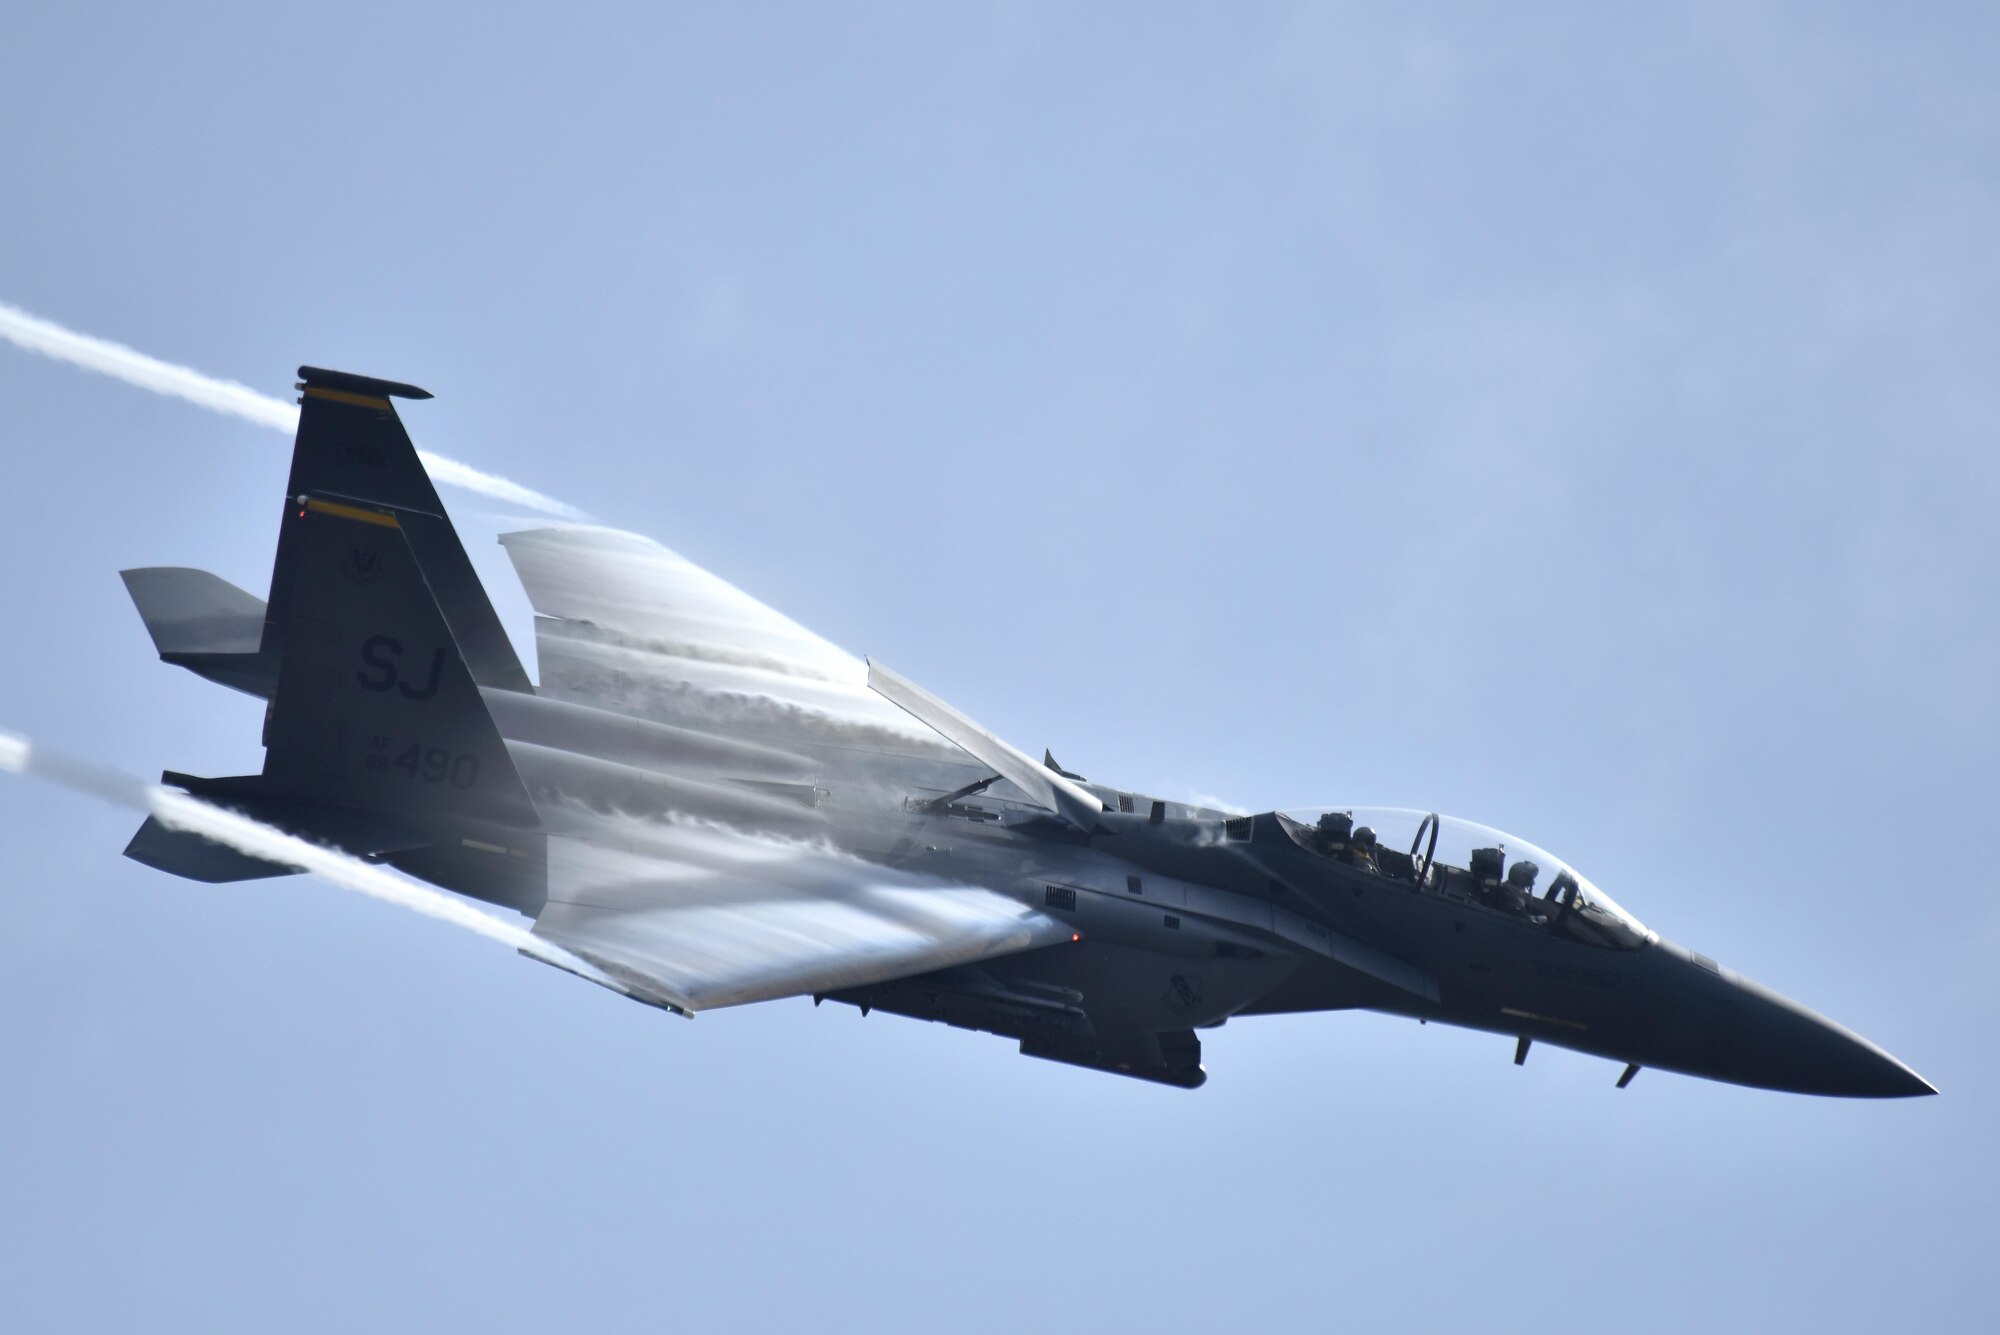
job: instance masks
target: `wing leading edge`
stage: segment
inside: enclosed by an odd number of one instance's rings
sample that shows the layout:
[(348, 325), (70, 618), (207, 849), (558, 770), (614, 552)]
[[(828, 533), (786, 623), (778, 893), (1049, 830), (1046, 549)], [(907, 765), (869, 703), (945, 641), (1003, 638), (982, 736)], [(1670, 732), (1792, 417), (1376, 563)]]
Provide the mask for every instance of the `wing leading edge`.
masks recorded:
[(868, 663), (867, 686), (920, 721), (984, 765), (993, 769), (1036, 803), (1084, 832), (1093, 831), (1104, 804), (1090, 791), (1050, 766), (1038, 763), (928, 691), (871, 659)]

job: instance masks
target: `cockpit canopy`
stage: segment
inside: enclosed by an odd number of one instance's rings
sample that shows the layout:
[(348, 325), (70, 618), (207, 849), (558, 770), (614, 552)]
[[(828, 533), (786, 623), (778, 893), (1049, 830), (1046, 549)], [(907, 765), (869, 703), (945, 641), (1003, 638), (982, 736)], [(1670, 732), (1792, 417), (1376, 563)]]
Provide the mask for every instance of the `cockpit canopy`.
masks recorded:
[(1419, 891), (1482, 906), (1545, 925), (1561, 936), (1600, 948), (1633, 949), (1656, 939), (1654, 934), (1569, 864), (1529, 842), (1476, 823), (1415, 810), (1389, 808), (1331, 807), (1276, 812), (1281, 827), (1299, 847)]

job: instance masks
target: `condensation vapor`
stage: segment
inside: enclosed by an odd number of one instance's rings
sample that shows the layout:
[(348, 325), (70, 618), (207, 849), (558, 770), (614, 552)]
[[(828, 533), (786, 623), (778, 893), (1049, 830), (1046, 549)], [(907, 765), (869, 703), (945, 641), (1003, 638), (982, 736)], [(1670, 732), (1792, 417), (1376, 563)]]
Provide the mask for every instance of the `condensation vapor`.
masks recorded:
[(1072, 929), (1020, 898), (965, 881), (870, 863), (826, 843), (749, 832), (673, 813), (661, 819), (615, 814), (600, 817), (571, 808), (581, 836), (549, 840), (551, 899), (537, 929), (588, 951), (592, 959), (643, 982), (655, 995), (694, 1011), (859, 986), (1074, 939)]
[(122, 806), (146, 812), (171, 828), (192, 832), (251, 856), (308, 872), (336, 885), (462, 928), (615, 990), (624, 990), (595, 967), (523, 927), (500, 920), (452, 896), (394, 872), (190, 796), (64, 756), (37, 750), (24, 738), (0, 732), (0, 770), (29, 774)]
[[(123, 345), (72, 330), (0, 302), (0, 335), (22, 348), (110, 376), (131, 385), (286, 432), (296, 432), (298, 407), (234, 381), (213, 378), (187, 367), (165, 362)], [(434, 481), (576, 521), (588, 517), (573, 506), (506, 479), (444, 456), (419, 449), (421, 459)]]
[(544, 691), (673, 723), (792, 745), (811, 742), (891, 749), (939, 758), (957, 758), (957, 750), (869, 689), (864, 662), (650, 538), (603, 528), (555, 527), (501, 535), (537, 616), (537, 651)]

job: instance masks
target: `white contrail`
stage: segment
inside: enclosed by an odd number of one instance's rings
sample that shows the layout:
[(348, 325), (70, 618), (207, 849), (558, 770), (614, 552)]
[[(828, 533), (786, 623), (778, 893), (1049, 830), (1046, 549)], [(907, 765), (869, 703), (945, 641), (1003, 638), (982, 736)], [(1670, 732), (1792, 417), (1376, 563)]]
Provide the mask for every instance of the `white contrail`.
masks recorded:
[(309, 872), (336, 885), (459, 926), (619, 992), (625, 990), (588, 963), (522, 927), (498, 919), (428, 885), (196, 798), (60, 755), (35, 750), (26, 739), (0, 731), (0, 770), (31, 774), (123, 806), (147, 812), (171, 828), (196, 833), (248, 855)]
[(575, 507), (502, 477), (479, 470), (456, 460), (419, 448), (418, 455), (434, 482), (446, 484), (571, 520), (586, 520), (588, 515)]
[[(156, 359), (124, 345), (76, 332), (0, 301), (0, 336), (23, 348), (111, 376), (132, 385), (290, 433), (297, 431), (298, 407), (234, 381), (212, 378), (192, 369)], [(573, 520), (588, 517), (574, 507), (516, 483), (449, 458), (420, 450), (419, 455), (433, 480)]]
[(298, 407), (235, 382), (215, 379), (183, 367), (161, 361), (125, 346), (73, 331), (0, 302), (0, 335), (25, 349), (110, 375), (133, 385), (288, 432), (296, 430)]

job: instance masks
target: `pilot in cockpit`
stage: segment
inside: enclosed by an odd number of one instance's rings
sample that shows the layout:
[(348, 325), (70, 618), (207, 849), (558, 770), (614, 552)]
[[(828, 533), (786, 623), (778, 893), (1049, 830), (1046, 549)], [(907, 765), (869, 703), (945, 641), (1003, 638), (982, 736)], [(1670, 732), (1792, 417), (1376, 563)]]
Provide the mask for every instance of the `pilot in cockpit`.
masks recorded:
[(1525, 912), (1533, 897), (1534, 885), (1540, 869), (1534, 862), (1524, 859), (1518, 859), (1509, 867), (1501, 895), (1503, 907), (1515, 912)]
[(1377, 837), (1372, 827), (1363, 825), (1353, 830), (1349, 848), (1349, 862), (1358, 868), (1369, 871), (1377, 871)]

